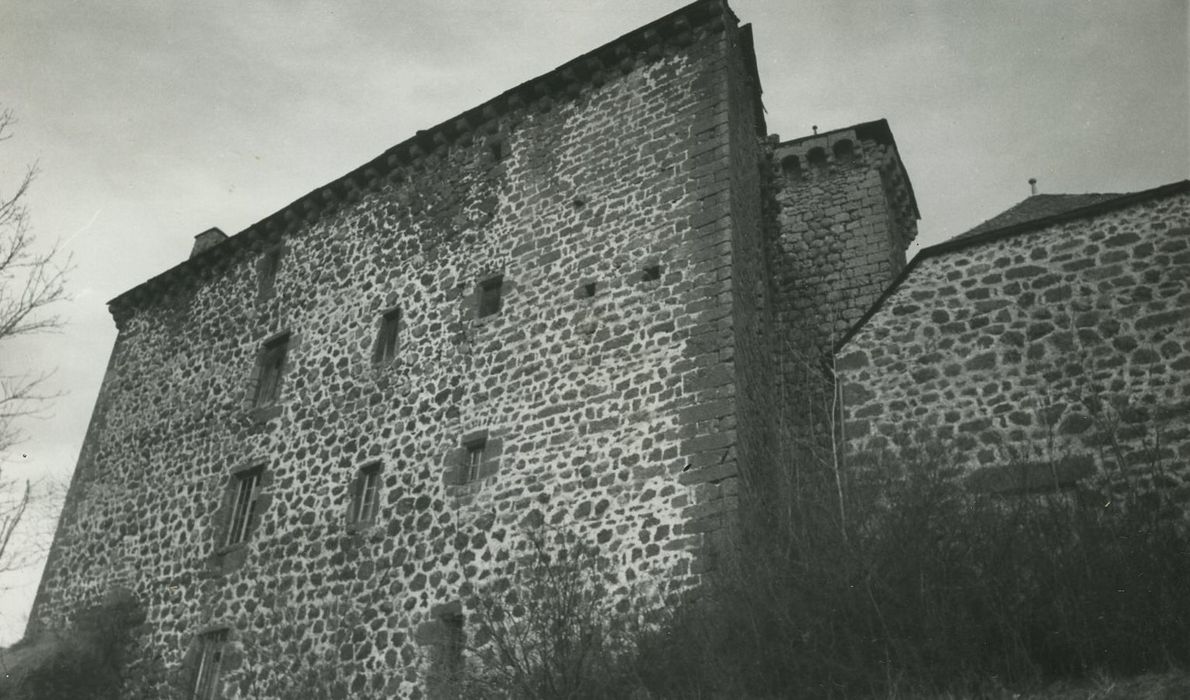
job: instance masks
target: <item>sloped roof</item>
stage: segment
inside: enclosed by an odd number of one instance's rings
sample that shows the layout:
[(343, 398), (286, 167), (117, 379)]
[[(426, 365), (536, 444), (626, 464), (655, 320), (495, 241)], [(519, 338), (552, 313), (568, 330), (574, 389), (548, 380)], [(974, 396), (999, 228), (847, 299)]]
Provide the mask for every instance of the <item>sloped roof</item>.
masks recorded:
[(1124, 195), (1118, 193), (1106, 194), (1088, 193), (1090, 194), (1041, 194), (1030, 196), (996, 216), (951, 239), (956, 240), (971, 237), (985, 232), (1014, 226), (1037, 220), (1060, 215), (1111, 200)]

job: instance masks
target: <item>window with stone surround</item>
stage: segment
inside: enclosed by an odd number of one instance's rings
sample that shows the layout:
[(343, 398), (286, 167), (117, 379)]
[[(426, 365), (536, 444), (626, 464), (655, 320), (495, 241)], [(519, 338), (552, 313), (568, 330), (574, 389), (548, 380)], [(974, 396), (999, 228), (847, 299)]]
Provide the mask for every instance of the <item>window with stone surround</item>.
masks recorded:
[(253, 402), (254, 407), (270, 406), (276, 403), (280, 397), (289, 343), (289, 334), (283, 334), (268, 341), (264, 344), (258, 359), (257, 378)]
[(380, 487), (382, 472), (382, 466), (378, 461), (364, 466), (360, 469), (354, 484), (353, 489), (350, 520), (355, 525), (366, 525), (375, 522), (378, 512)]
[(478, 305), (478, 314), (480, 318), (498, 313), (502, 308), (503, 275), (496, 275), (480, 282), (477, 289)]
[(228, 630), (222, 629), (204, 633), (199, 636), (199, 649), (198, 664), (194, 677), (191, 696), (194, 700), (215, 700), (221, 696), (219, 688), (219, 679), (227, 644)]
[(461, 439), (458, 447), (449, 451), (445, 457), (443, 482), (449, 486), (465, 486), (476, 485), (497, 472), (502, 445), (502, 440), (497, 437), (489, 437), (488, 431), (480, 430), (465, 434)]
[(469, 442), (465, 443), (466, 455), (465, 471), (463, 475), (463, 483), (470, 483), (479, 479), (485, 455), (486, 441), (486, 437), (474, 438)]
[(399, 348), (399, 341), (401, 322), (401, 313), (399, 307), (387, 311), (382, 314), (376, 341), (373, 360), (377, 363), (384, 363), (389, 362), (396, 358)]
[(260, 492), (263, 464), (242, 471), (232, 476), (232, 487), (234, 492), (225, 545), (230, 546), (246, 541), (250, 533), (253, 517), (256, 513)]

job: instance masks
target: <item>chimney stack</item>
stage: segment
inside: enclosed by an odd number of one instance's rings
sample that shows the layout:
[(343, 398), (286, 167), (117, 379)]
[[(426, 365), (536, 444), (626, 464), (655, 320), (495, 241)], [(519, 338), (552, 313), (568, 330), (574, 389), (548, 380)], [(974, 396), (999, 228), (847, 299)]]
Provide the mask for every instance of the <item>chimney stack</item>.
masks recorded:
[(1037, 195), (1038, 193), (1037, 182), (1037, 178), (1030, 178), (1028, 181), (1031, 191), (1031, 195)]
[(201, 253), (217, 245), (229, 237), (217, 227), (213, 227), (195, 236), (195, 241), (189, 257), (192, 258)]

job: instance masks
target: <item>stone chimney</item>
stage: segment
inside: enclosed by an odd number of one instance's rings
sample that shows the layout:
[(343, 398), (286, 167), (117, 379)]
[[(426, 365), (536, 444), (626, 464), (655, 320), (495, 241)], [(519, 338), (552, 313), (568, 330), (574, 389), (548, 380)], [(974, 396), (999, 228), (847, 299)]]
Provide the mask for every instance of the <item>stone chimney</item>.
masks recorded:
[(216, 227), (213, 227), (195, 236), (195, 240), (189, 257), (192, 258), (217, 245), (229, 237), (223, 231)]

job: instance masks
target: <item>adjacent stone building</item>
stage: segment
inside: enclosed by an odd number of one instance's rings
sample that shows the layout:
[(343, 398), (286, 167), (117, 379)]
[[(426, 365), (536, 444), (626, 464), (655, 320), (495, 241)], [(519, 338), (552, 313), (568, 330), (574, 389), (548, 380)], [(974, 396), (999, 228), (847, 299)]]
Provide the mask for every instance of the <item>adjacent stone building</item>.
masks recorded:
[(1183, 482), (1190, 459), (1190, 180), (1131, 194), (1035, 195), (993, 219), (945, 243), (922, 250), (896, 282), (839, 344), (838, 363), (845, 436), (854, 460), (871, 461), (896, 455), (905, 442), (942, 444), (969, 473), (972, 485), (998, 491), (1024, 491), (1065, 486), (1097, 472), (1115, 473), (1120, 465), (1159, 477), (1168, 488)]
[(134, 668), (171, 675), (196, 697), (276, 697), (287, 682), (332, 657), (342, 693), (415, 698), (425, 693), (428, 666), (460, 664), (476, 597), (508, 577), (534, 538), (585, 541), (611, 564), (610, 606), (659, 605), (695, 589), (739, 524), (741, 491), (774, 473), (793, 440), (786, 419), (801, 376), (782, 358), (808, 328), (818, 349), (876, 298), (902, 266), (918, 214), (890, 132), (883, 121), (785, 143), (766, 134), (751, 35), (722, 0), (700, 0), (409, 139), (232, 237), (214, 228), (197, 236), (190, 259), (109, 302), (119, 331), (31, 618), (30, 631), (68, 628), (77, 614), (117, 590), (129, 591), (147, 613)]
[(787, 141), (767, 134), (751, 35), (722, 0), (700, 0), (413, 137), (231, 237), (214, 228), (197, 236), (190, 259), (109, 302), (119, 331), (31, 618), (30, 632), (68, 629), (79, 613), (118, 591), (130, 592), (147, 616), (131, 667), (177, 680), (194, 698), (277, 697), (295, 677), (332, 659), (339, 696), (422, 697), (434, 666), (466, 664), (477, 600), (502, 588), (535, 543), (585, 542), (610, 566), (609, 607), (657, 606), (695, 591), (741, 527), (751, 497), (770, 493), (792, 464), (825, 450), (878, 461), (909, 439), (950, 440), (975, 482), (1000, 491), (1045, 486), (1015, 467), (1060, 463), (1063, 482), (1122, 459), (1190, 458), (1190, 216), (1190, 182), (1129, 195), (1038, 196), (971, 232), (905, 260), (920, 214), (888, 123), (875, 121)]

